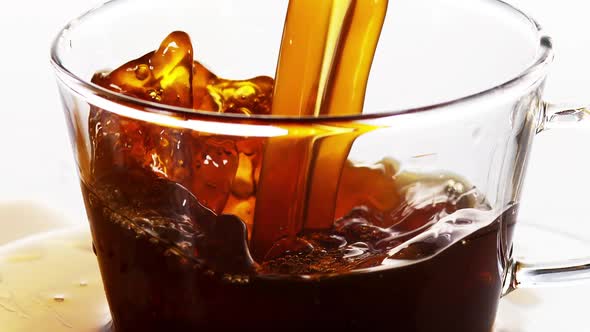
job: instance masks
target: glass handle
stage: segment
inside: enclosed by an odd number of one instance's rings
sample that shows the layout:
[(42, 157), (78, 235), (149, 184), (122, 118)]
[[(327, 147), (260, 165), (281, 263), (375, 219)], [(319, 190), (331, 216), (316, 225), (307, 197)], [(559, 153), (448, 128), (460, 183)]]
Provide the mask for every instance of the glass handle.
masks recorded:
[[(559, 262), (529, 263), (522, 261), (515, 261), (512, 265), (508, 275), (508, 279), (505, 284), (505, 294), (517, 288), (526, 288), (547, 286), (569, 282), (590, 281), (590, 256), (585, 258), (561, 261)], [(558, 105), (545, 103), (543, 107), (542, 117), (536, 133), (552, 129), (590, 127), (590, 107), (569, 107), (565, 105)]]
[(563, 105), (544, 103), (541, 122), (538, 128), (537, 133), (551, 129), (566, 128), (571, 128), (590, 127), (590, 107), (571, 107)]

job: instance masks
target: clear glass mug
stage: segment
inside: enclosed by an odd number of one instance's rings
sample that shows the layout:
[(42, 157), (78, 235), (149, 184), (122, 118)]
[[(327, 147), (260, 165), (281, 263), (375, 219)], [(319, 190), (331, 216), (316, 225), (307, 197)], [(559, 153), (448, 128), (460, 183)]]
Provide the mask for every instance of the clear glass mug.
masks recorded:
[[(242, 78), (274, 74), (287, 1), (190, 0), (152, 1), (114, 0), (94, 9), (68, 24), (55, 40), (51, 54), (79, 172), (94, 243), (115, 328), (118, 332), (245, 328), (288, 330), (314, 326), (357, 330), (386, 324), (403, 331), (491, 331), (500, 297), (518, 287), (529, 287), (590, 278), (589, 259), (533, 265), (512, 259), (512, 238), (529, 151), (535, 135), (551, 128), (574, 126), (587, 118), (588, 109), (552, 106), (542, 100), (543, 87), (553, 55), (550, 39), (532, 19), (501, 1), (467, 0), (420, 1), (396, 0), (390, 4), (371, 72), (363, 115), (308, 117), (246, 116), (195, 111), (153, 103), (115, 93), (88, 82), (96, 71), (116, 67), (155, 48), (160, 39), (175, 29), (188, 32), (195, 46), (195, 57), (221, 77)], [(353, 267), (341, 273), (309, 272), (315, 257), (299, 263), (302, 272), (284, 273), (265, 264), (267, 250), (285, 234), (275, 230), (265, 250), (249, 248), (254, 235), (282, 226), (273, 221), (300, 209), (288, 199), (313, 194), (318, 187), (324, 197), (308, 201), (309, 216), (329, 214), (328, 227), (339, 228), (336, 236)], [(328, 146), (344, 156), (340, 166), (315, 169), (308, 178), (289, 162), (289, 153), (284, 156), (287, 171), (266, 172), (279, 184), (290, 176), (304, 178), (307, 191), (300, 188), (278, 192), (274, 200), (261, 199), (265, 180), (251, 174), (247, 194), (236, 198), (233, 187), (245, 162), (255, 175), (266, 161), (277, 159), (270, 148), (278, 140), (294, 146), (318, 132), (328, 132), (337, 142)], [(394, 212), (404, 207), (414, 212), (448, 203), (422, 224), (410, 226)], [(362, 229), (394, 240), (384, 247), (369, 237), (355, 243), (346, 237)], [(253, 220), (270, 212), (272, 218), (253, 232)], [(313, 240), (320, 236), (302, 227), (296, 236)], [(350, 219), (361, 220), (362, 228), (342, 231)], [(354, 261), (366, 253), (374, 253), (379, 260)], [(393, 216), (389, 223), (374, 218), (373, 212)], [(252, 151), (243, 155), (242, 146), (250, 146)]]

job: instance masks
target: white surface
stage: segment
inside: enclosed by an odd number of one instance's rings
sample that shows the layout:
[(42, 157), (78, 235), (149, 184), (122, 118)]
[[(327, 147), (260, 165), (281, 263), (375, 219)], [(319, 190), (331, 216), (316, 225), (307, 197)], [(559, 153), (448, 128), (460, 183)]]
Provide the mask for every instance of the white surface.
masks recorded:
[[(2, 45), (0, 52), (0, 90), (3, 96), (0, 126), (0, 202), (13, 205), (25, 200), (57, 210), (69, 224), (84, 221), (81, 199), (62, 112), (48, 59), (49, 46), (51, 39), (65, 22), (98, 2), (93, 0), (5, 1), (0, 12), (0, 38)], [(590, 224), (587, 220), (587, 203), (590, 172), (585, 172), (590, 162), (587, 144), (590, 144), (590, 133), (572, 130), (543, 133), (537, 138), (530, 165), (521, 216), (523, 222), (549, 225), (582, 235), (590, 233)], [(517, 5), (536, 17), (554, 38), (557, 57), (547, 88), (546, 99), (558, 102), (590, 103), (590, 84), (587, 79), (590, 75), (590, 29), (588, 25), (589, 2), (580, 0), (541, 1), (535, 0), (511, 0)], [(572, 288), (523, 293), (506, 302), (504, 311), (520, 324), (524, 318), (534, 320), (535, 332), (548, 331), (587, 331), (587, 321), (581, 308), (587, 308), (589, 287)], [(3, 227), (17, 227), (28, 219), (25, 209), (17, 209), (10, 216), (0, 213), (0, 221)], [(527, 303), (525, 294), (541, 300)], [(526, 329), (509, 328), (505, 331), (521, 332)], [(539, 245), (552, 245), (539, 240)], [(519, 310), (527, 314), (515, 315)]]

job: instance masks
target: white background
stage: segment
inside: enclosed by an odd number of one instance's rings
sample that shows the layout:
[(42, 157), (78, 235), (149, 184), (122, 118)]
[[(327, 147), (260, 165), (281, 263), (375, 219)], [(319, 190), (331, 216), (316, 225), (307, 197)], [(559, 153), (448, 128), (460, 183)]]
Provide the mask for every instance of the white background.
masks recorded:
[[(31, 208), (24, 208), (24, 201), (33, 201), (35, 205), (50, 208), (60, 221), (75, 223), (85, 220), (64, 120), (48, 58), (50, 41), (64, 23), (98, 2), (94, 0), (80, 0), (22, 1), (0, 0), (0, 106), (0, 222), (3, 228), (16, 227), (34, 219), (33, 228), (40, 230), (50, 225), (49, 216)], [(588, 215), (590, 192), (590, 132), (571, 129), (543, 133), (537, 137), (529, 169), (521, 214), (522, 222), (543, 224), (566, 230), (574, 234), (590, 234)], [(590, 35), (588, 17), (590, 2), (583, 0), (509, 0), (537, 19), (554, 38), (556, 57), (546, 90), (546, 99), (556, 102), (570, 102), (590, 105)]]

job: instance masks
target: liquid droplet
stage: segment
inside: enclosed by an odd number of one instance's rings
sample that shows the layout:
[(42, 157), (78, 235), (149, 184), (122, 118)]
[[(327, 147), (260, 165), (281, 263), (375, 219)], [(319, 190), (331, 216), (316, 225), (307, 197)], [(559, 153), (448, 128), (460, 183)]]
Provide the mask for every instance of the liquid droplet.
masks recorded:
[(54, 294), (53, 300), (56, 302), (61, 303), (65, 301), (65, 296), (62, 294), (56, 294), (55, 296)]
[(138, 66), (135, 71), (135, 75), (138, 80), (144, 80), (148, 78), (150, 71), (147, 65), (143, 64), (142, 64)]

